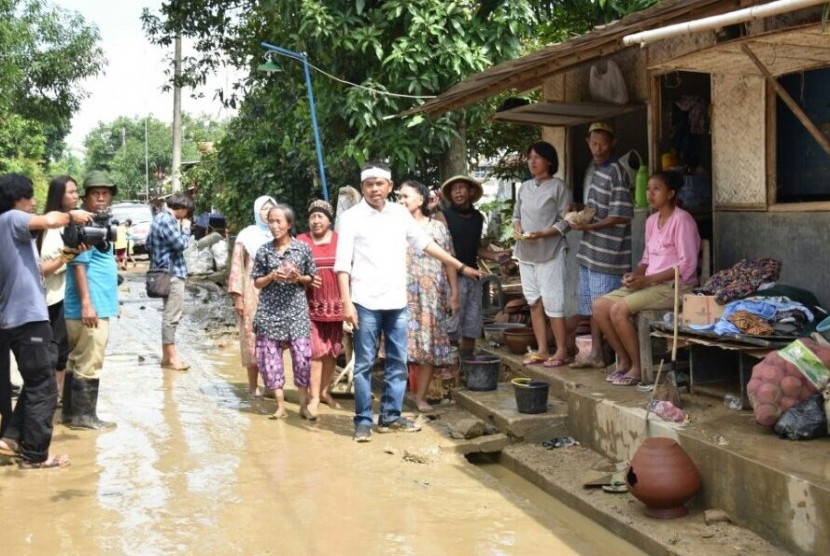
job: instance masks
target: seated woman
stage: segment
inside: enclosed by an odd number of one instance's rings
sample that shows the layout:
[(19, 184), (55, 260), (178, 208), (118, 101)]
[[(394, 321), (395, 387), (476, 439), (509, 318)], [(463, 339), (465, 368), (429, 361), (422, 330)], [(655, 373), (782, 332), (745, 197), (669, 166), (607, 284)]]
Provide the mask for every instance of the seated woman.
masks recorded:
[(645, 252), (636, 270), (623, 276), (623, 287), (596, 300), (592, 305), (593, 313), (604, 335), (617, 355), (617, 367), (606, 379), (614, 385), (629, 386), (639, 384), (641, 377), (639, 345), (637, 332), (630, 317), (645, 309), (668, 309), (673, 307), (674, 297), (674, 266), (679, 268), (680, 296), (697, 284), (697, 265), (700, 239), (696, 223), (690, 214), (676, 205), (677, 196), (683, 181), (682, 175), (669, 172), (657, 172), (649, 178), (647, 192), (648, 204), (656, 212), (647, 218), (645, 229)]

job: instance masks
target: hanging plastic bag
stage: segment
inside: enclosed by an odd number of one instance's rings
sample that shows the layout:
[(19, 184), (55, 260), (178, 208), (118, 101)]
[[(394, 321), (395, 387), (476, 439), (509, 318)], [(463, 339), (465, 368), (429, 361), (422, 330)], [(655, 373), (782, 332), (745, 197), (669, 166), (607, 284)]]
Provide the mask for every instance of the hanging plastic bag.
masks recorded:
[(626, 104), (629, 99), (625, 82), (622, 74), (619, 68), (615, 62), (611, 60), (606, 60), (597, 64), (593, 64), (590, 69), (589, 86), (590, 94), (592, 99), (597, 102), (607, 102), (617, 104)]
[(631, 184), (635, 184), (638, 170), (642, 166), (644, 161), (638, 151), (632, 149), (619, 157), (618, 161), (623, 167), (629, 176)]
[(828, 435), (828, 425), (824, 405), (824, 397), (820, 393), (807, 399), (787, 410), (775, 424), (775, 432), (782, 438), (793, 440), (800, 440), (817, 438)]

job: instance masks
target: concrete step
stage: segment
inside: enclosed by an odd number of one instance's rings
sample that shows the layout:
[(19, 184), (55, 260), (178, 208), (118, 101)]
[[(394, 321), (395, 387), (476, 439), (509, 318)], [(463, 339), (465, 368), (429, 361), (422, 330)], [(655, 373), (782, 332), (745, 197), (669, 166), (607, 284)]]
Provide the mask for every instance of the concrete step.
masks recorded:
[(518, 412), (512, 384), (500, 383), (495, 391), (474, 391), (462, 389), (455, 393), (455, 400), (459, 407), (494, 425), (499, 431), (518, 441), (537, 442), (557, 437), (568, 436), (568, 424), (567, 405), (554, 397), (549, 397), (548, 411), (540, 414), (526, 414)]
[[(645, 408), (651, 394), (634, 388), (614, 386), (605, 382), (603, 370), (559, 368), (549, 369), (539, 366), (523, 366), (520, 358), (503, 350), (484, 348), (484, 352), (500, 355), (509, 376), (526, 376), (550, 383), (556, 414), (563, 420), (549, 436), (573, 436), (585, 447), (615, 462), (628, 462), (646, 438), (658, 436), (674, 438), (694, 461), (702, 477), (702, 490), (692, 502), (693, 509), (722, 509), (739, 525), (796, 554), (830, 554), (830, 474), (827, 455), (830, 451), (830, 437), (802, 442), (782, 441), (771, 432), (756, 425), (751, 411), (731, 411), (720, 400), (697, 395), (683, 394), (683, 409), (690, 415), (690, 423), (683, 425), (666, 422), (651, 413), (647, 422)], [(494, 394), (487, 396), (466, 392), (460, 394), (459, 401), (479, 416), (490, 416), (500, 431), (511, 433), (510, 409), (503, 386)]]

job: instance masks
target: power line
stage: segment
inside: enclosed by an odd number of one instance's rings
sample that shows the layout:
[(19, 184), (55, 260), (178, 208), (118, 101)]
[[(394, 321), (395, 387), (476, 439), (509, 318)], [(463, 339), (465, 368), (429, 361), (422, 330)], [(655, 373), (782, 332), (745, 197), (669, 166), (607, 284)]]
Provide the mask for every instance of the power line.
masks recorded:
[(316, 71), (335, 81), (355, 87), (366, 90), (373, 93), (382, 95), (402, 98), (419, 99), (433, 99), (437, 97), (433, 95), (413, 95), (394, 93), (369, 87), (348, 81), (337, 77), (308, 62), (308, 65)]

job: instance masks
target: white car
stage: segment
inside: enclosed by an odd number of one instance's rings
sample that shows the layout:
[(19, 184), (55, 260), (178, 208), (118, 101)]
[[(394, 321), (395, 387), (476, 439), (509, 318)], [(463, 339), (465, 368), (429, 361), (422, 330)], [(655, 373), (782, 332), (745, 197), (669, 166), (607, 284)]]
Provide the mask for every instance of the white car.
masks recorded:
[(145, 203), (131, 202), (118, 203), (111, 206), (112, 218), (122, 223), (129, 219), (132, 223), (130, 232), (133, 237), (133, 242), (134, 252), (139, 253), (146, 252), (145, 242), (150, 230), (154, 214), (151, 206)]

